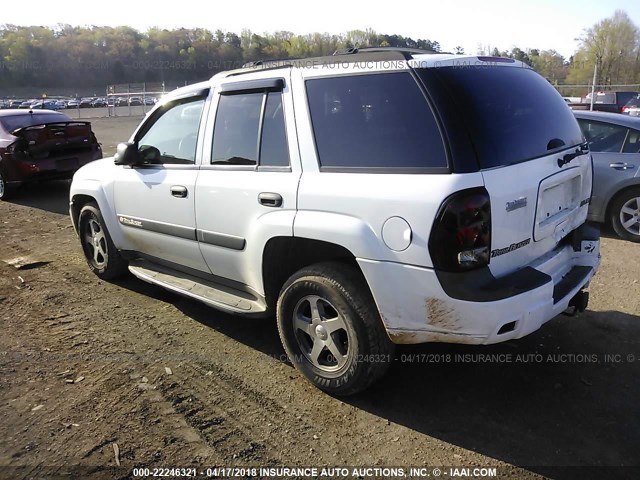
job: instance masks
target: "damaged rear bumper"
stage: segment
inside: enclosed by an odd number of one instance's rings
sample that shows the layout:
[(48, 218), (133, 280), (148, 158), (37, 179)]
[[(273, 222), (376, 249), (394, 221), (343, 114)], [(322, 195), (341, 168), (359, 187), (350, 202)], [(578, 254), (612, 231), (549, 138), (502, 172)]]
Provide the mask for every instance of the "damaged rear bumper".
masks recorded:
[(358, 262), (370, 286), (383, 322), (392, 341), (400, 344), (434, 342), (477, 344), (491, 344), (522, 337), (536, 330), (575, 303), (571, 301), (588, 285), (599, 265), (599, 231), (594, 227), (586, 225), (576, 231), (553, 251), (514, 273), (498, 279), (494, 278), (488, 270), (458, 274), (443, 274), (432, 269), (395, 263), (359, 259)]

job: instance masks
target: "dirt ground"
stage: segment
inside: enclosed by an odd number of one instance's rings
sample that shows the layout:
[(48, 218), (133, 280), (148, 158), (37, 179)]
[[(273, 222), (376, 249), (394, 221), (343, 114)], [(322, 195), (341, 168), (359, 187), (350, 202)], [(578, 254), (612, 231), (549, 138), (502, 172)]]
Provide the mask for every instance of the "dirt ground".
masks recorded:
[[(602, 244), (602, 266), (591, 286), (590, 310), (578, 317), (559, 316), (525, 339), (488, 347), (435, 344), (399, 348), (389, 374), (369, 391), (349, 399), (335, 399), (310, 386), (285, 359), (274, 321), (252, 320), (228, 315), (131, 278), (108, 284), (90, 273), (67, 215), (68, 181), (25, 188), (14, 200), (0, 205), (0, 478), (135, 478), (134, 467), (195, 467), (202, 479), (208, 467), (443, 467), (441, 477), (456, 476), (451, 467), (497, 467), (498, 478), (640, 478), (640, 245), (621, 241), (606, 232)], [(94, 119), (94, 129), (108, 155), (118, 142), (126, 140), (141, 118)], [(370, 470), (360, 478), (384, 477)]]

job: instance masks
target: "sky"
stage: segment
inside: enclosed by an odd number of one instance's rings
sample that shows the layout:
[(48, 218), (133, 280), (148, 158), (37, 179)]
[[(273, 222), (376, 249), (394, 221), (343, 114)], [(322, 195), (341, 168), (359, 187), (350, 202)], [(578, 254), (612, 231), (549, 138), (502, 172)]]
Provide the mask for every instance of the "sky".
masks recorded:
[(89, 0), (68, 0), (54, 5), (49, 1), (31, 0), (28, 8), (3, 8), (0, 14), (0, 24), (55, 26), (59, 23), (84, 26), (92, 25), (109, 26), (128, 25), (142, 31), (154, 26), (164, 28), (196, 27), (240, 33), (244, 28), (259, 34), (285, 30), (298, 34), (317, 32), (337, 34), (357, 29), (363, 30), (370, 28), (379, 33), (396, 34), (415, 39), (421, 38), (439, 42), (443, 51), (451, 51), (460, 44), (468, 54), (476, 54), (480, 47), (503, 50), (516, 46), (524, 50), (528, 48), (554, 49), (567, 58), (578, 49), (577, 38), (588, 28), (600, 20), (613, 15), (616, 9), (623, 9), (640, 28), (640, 0), (634, 0), (495, 0), (405, 1), (401, 3), (368, 4), (331, 0), (323, 0), (306, 3), (289, 0), (274, 2), (262, 0), (241, 0), (217, 2), (195, 2), (188, 0), (177, 2), (161, 2), (157, 0), (109, 0), (100, 3)]

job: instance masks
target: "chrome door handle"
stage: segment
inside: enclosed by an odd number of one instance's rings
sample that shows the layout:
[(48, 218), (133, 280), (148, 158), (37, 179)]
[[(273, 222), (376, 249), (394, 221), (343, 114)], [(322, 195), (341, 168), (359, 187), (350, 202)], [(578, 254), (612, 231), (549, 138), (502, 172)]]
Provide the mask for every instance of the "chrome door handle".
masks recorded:
[(623, 170), (632, 169), (636, 167), (627, 163), (621, 162), (617, 162), (615, 163), (611, 163), (609, 166), (612, 168), (619, 170)]
[(186, 198), (188, 194), (188, 191), (186, 187), (178, 185), (171, 187), (171, 195), (178, 198)]
[(283, 204), (283, 199), (281, 195), (277, 193), (267, 192), (263, 192), (258, 195), (258, 200), (260, 204), (265, 206), (272, 207), (279, 207)]

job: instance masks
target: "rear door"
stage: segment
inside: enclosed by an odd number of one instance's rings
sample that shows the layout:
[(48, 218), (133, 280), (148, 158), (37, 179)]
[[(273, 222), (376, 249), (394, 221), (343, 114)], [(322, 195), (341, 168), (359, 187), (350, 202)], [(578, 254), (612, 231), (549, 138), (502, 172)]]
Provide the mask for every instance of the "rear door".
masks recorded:
[(216, 112), (209, 115), (200, 175), (196, 187), (195, 203), (197, 232), (202, 253), (212, 273), (237, 287), (248, 286), (259, 290), (262, 282), (261, 261), (266, 242), (275, 237), (293, 235), (293, 223), (296, 212), (298, 183), (301, 172), (299, 161), (292, 101), (290, 96), (289, 69), (279, 71), (244, 75), (241, 80), (217, 86), (211, 103)]
[(585, 221), (592, 187), (591, 160), (578, 124), (562, 98), (544, 78), (525, 66), (509, 59), (497, 59), (486, 67), (480, 59), (472, 65), (427, 69), (421, 74), (436, 76), (450, 93), (451, 99), (468, 130), (491, 203), (492, 240), (490, 266), (492, 272), (498, 276), (513, 271), (552, 250), (560, 240)]

